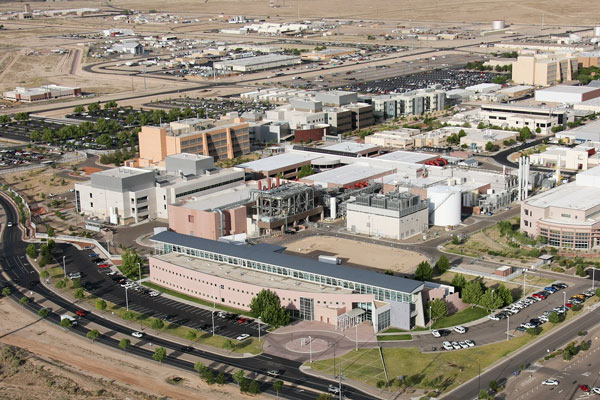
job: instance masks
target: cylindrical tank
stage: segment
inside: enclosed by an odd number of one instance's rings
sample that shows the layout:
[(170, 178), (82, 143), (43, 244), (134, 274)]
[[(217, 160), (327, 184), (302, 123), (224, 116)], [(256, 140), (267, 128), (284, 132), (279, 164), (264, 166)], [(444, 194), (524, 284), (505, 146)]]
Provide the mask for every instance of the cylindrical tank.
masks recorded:
[(461, 221), (461, 190), (455, 187), (443, 186), (434, 186), (427, 189), (427, 195), (429, 202), (429, 224), (437, 226), (457, 226)]
[(594, 37), (600, 37), (600, 26), (598, 26), (594, 28)]
[(496, 20), (492, 22), (492, 30), (500, 30), (505, 28), (506, 27), (505, 22), (504, 20)]

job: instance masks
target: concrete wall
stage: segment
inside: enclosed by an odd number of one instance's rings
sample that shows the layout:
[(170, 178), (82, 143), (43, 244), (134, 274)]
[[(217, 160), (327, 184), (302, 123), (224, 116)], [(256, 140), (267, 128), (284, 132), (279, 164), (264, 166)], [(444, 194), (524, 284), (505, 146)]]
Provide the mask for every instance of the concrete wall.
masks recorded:
[(428, 227), (428, 210), (424, 209), (403, 217), (399, 219), (397, 210), (389, 210), (349, 203), (347, 203), (347, 209), (346, 228), (350, 231), (373, 236), (379, 236), (387, 238), (400, 239), (404, 239), (422, 232)]
[(147, 160), (151, 163), (161, 161), (167, 156), (166, 135), (166, 127), (161, 127), (143, 126), (138, 136), (139, 138), (139, 144), (140, 158)]
[[(217, 240), (221, 235), (221, 218), (218, 212), (190, 209), (183, 206), (173, 205), (169, 205), (169, 228), (176, 232), (189, 235), (213, 240)], [(246, 233), (246, 206), (241, 206), (231, 209), (223, 210), (223, 235), (226, 236), (235, 234)]]

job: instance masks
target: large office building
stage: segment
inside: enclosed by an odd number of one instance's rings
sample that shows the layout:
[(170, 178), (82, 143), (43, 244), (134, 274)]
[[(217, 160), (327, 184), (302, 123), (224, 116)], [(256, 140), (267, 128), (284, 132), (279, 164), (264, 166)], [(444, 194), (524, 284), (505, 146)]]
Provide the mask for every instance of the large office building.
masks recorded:
[(562, 82), (573, 80), (578, 70), (578, 62), (577, 58), (568, 54), (531, 54), (529, 55), (520, 55), (517, 60), (512, 65), (512, 79), (516, 84), (520, 84), (540, 86), (550, 86)]
[(135, 165), (145, 167), (150, 166), (162, 166), (167, 156), (182, 153), (199, 154), (212, 157), (217, 161), (223, 159), (230, 159), (250, 153), (249, 130), (249, 124), (238, 118), (217, 121), (198, 119), (191, 119), (175, 122), (157, 127), (151, 126), (143, 126), (139, 134), (139, 144), (140, 156)]
[(166, 157), (166, 170), (160, 170), (124, 167), (119, 167), (91, 174), (91, 181), (75, 184), (76, 206), (77, 212), (89, 217), (100, 218), (103, 222), (119, 225), (135, 223), (159, 218), (166, 220), (168, 216), (168, 206), (177, 200), (194, 195), (215, 192), (237, 185), (245, 180), (243, 171), (231, 169), (215, 169), (212, 157), (189, 154), (179, 154)]
[(379, 119), (388, 119), (402, 116), (419, 115), (443, 110), (445, 106), (446, 95), (444, 91), (433, 88), (420, 89), (400, 94), (393, 94), (377, 96), (372, 98), (373, 110), (374, 116)]
[(226, 306), (247, 310), (252, 299), (263, 289), (271, 290), (278, 295), (282, 305), (298, 318), (323, 322), (341, 328), (346, 328), (362, 321), (371, 321), (375, 333), (392, 326), (402, 329), (408, 329), (425, 324), (422, 295), (425, 283), (358, 268), (325, 263), (283, 253), (285, 248), (269, 244), (243, 245), (209, 240), (166, 231), (155, 235), (151, 239), (155, 244), (155, 254), (149, 258), (151, 282), (181, 293)]
[(370, 194), (360, 195), (346, 204), (347, 215), (346, 226), (349, 231), (366, 235), (401, 240), (421, 233), (427, 229), (429, 224), (429, 208), (427, 200), (421, 200), (420, 196), (411, 194), (407, 192), (389, 192), (385, 194)]
[(600, 244), (600, 167), (596, 167), (577, 174), (575, 182), (565, 184), (539, 194), (528, 199), (522, 204), (520, 229), (532, 237), (543, 237), (550, 246), (581, 250), (597, 249)]

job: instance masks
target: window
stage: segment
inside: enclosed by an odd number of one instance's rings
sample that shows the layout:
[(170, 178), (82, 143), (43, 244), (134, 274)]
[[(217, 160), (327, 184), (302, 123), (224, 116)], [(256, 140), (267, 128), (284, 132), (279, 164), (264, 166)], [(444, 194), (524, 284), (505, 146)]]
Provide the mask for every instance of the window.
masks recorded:
[(188, 215), (188, 222), (190, 223), (194, 223), (194, 215)]
[(90, 208), (93, 208), (94, 207), (94, 203), (92, 202), (90, 202)]

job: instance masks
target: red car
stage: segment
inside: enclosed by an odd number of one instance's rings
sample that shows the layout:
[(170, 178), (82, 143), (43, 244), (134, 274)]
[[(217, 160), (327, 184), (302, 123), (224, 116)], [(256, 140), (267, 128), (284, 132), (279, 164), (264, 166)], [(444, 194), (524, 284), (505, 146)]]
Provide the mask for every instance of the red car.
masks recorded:
[(588, 393), (590, 392), (590, 387), (588, 385), (582, 384), (583, 385), (579, 385), (579, 389), (580, 389), (585, 392)]
[(78, 316), (83, 317), (86, 315), (86, 312), (82, 310), (78, 309), (80, 310), (78, 310), (75, 312)]
[(98, 268), (109, 268), (110, 266), (110, 264), (105, 264), (107, 263), (98, 265)]
[(571, 302), (567, 302), (566, 304), (565, 302), (565, 306), (569, 308), (572, 308), (573, 304)]
[(242, 318), (244, 317), (240, 318), (236, 321), (240, 324), (244, 324), (243, 323), (247, 322), (247, 318)]

